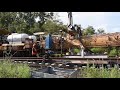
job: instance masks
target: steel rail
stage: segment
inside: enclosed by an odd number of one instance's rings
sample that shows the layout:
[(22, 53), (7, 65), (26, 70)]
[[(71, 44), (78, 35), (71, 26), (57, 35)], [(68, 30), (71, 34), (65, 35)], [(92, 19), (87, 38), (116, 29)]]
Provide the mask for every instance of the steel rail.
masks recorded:
[[(51, 57), (50, 60), (46, 59), (45, 58), (45, 62), (46, 62), (50, 63), (48, 62), (53, 63), (60, 63), (64, 62), (76, 64), (88, 64), (86, 63), (93, 64), (91, 63), (98, 64), (102, 64), (115, 63), (120, 64), (120, 58), (70, 58), (56, 57)], [(42, 62), (43, 61), (43, 57), (38, 57), (40, 58), (36, 57), (13, 57), (9, 60), (14, 61), (21, 61), (36, 62)], [(5, 58), (1, 57), (0, 56), (0, 60), (5, 60)]]

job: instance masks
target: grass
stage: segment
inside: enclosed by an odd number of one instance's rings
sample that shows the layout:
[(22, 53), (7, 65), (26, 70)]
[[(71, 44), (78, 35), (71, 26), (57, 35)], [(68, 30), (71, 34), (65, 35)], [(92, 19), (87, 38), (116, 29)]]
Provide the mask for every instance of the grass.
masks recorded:
[(116, 67), (116, 66), (112, 68), (108, 69), (103, 67), (99, 68), (95, 68), (94, 66), (92, 67), (87, 67), (89, 66), (85, 67), (81, 69), (81, 73), (80, 77), (85, 78), (120, 78), (120, 72), (119, 68)]
[[(29, 66), (27, 64), (19, 63), (14, 63), (9, 60), (3, 60), (5, 61), (0, 61), (0, 78), (29, 78), (31, 77), (30, 70), (31, 70)], [(108, 69), (103, 67), (99, 68), (95, 68), (94, 64), (92, 67), (88, 67), (90, 66), (88, 64), (87, 67), (82, 68), (80, 71), (80, 78), (120, 78), (120, 71), (118, 67), (116, 66), (112, 68)]]
[(26, 64), (18, 63), (14, 63), (9, 60), (10, 61), (6, 60), (4, 61), (0, 61), (0, 78), (30, 78), (30, 67)]

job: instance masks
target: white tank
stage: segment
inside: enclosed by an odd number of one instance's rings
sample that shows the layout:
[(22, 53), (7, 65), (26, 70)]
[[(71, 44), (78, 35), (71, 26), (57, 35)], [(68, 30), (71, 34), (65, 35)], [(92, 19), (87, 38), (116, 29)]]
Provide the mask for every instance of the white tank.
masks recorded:
[(24, 42), (26, 38), (29, 38), (29, 35), (24, 33), (21, 34), (15, 33), (12, 34), (7, 37), (8, 42)]
[(32, 35), (33, 36), (29, 36), (29, 39), (33, 39), (34, 43), (37, 39), (36, 36)]

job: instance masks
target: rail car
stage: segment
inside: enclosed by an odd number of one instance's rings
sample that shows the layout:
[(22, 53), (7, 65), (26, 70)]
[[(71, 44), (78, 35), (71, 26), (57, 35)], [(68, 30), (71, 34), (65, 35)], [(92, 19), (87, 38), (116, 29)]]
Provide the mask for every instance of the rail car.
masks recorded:
[(6, 56), (4, 57), (8, 56), (12, 56), (17, 57), (15, 56), (20, 57), (22, 56), (23, 57), (28, 56), (26, 57), (31, 56), (32, 48), (34, 41), (34, 37), (33, 36), (29, 36), (29, 35), (23, 33), (23, 34), (14, 33), (10, 35), (7, 37), (7, 41), (10, 43), (5, 44), (7, 43), (3, 43), (2, 46), (1, 44), (3, 52), (3, 56)]
[[(0, 41), (1, 39), (0, 52), (0, 56), (5, 56), (6, 54), (11, 56), (22, 57), (32, 57), (32, 48), (34, 41), (34, 36), (29, 36), (29, 35), (24, 37), (25, 34), (19, 34), (13, 33), (15, 34), (11, 35), (11, 36), (11, 38), (9, 34), (8, 36), (9, 32), (6, 31), (6, 33), (3, 29), (4, 32), (2, 33), (0, 33), (1, 38)], [(62, 37), (63, 41), (62, 39), (61, 41), (61, 35), (51, 35), (45, 36), (47, 35), (44, 35), (40, 36), (39, 40), (35, 39), (35, 43), (37, 41), (39, 48), (39, 50), (38, 48), (40, 54), (45, 54), (45, 49), (50, 49), (57, 52), (57, 51), (61, 51), (61, 42), (62, 40), (62, 46), (63, 52), (69, 49), (69, 48), (76, 47), (80, 47), (81, 45), (81, 43), (79, 39), (73, 38), (72, 39), (69, 37)], [(119, 47), (120, 45), (120, 41), (119, 43), (120, 37), (120, 33), (112, 33), (110, 34), (93, 35), (91, 36), (81, 37), (81, 39), (83, 43), (85, 46), (86, 47), (90, 48), (91, 47), (108, 47), (109, 45), (112, 46)], [(9, 40), (9, 44), (6, 40), (6, 36), (9, 37), (8, 42)], [(13, 37), (15, 39), (12, 39)], [(2, 32), (2, 30), (0, 31)], [(10, 41), (9, 38), (10, 40), (11, 39)]]
[(44, 54), (45, 51), (43, 47), (42, 48), (42, 44), (40, 45), (41, 42), (39, 40), (38, 42), (36, 36), (32, 35), (32, 36), (27, 35), (29, 34), (21, 33), (22, 34), (16, 33), (11, 33), (11, 34), (7, 36), (6, 41), (7, 39), (8, 43), (2, 43), (1, 46), (1, 54), (2, 52), (1, 56), (8, 57), (32, 57), (32, 48), (34, 43), (37, 42), (37, 48), (38, 52), (42, 53), (43, 52)]

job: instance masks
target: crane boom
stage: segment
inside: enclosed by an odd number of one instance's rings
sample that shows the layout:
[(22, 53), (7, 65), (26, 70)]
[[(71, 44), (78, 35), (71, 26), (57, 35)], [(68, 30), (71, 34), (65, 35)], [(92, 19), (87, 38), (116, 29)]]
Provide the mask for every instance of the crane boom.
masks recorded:
[[(72, 12), (67, 12), (68, 14), (68, 19), (69, 23), (68, 26), (69, 36), (74, 35), (74, 37), (77, 33), (79, 35), (79, 39), (81, 50), (81, 54), (83, 58), (84, 55), (84, 51), (85, 47), (82, 41), (81, 37), (82, 33), (81, 35), (81, 29), (78, 25), (74, 25), (73, 27), (73, 21)], [(76, 34), (75, 35), (75, 33), (76, 33)]]
[(73, 25), (73, 21), (72, 12), (68, 12), (68, 19), (69, 23), (68, 21), (68, 27), (72, 27)]

